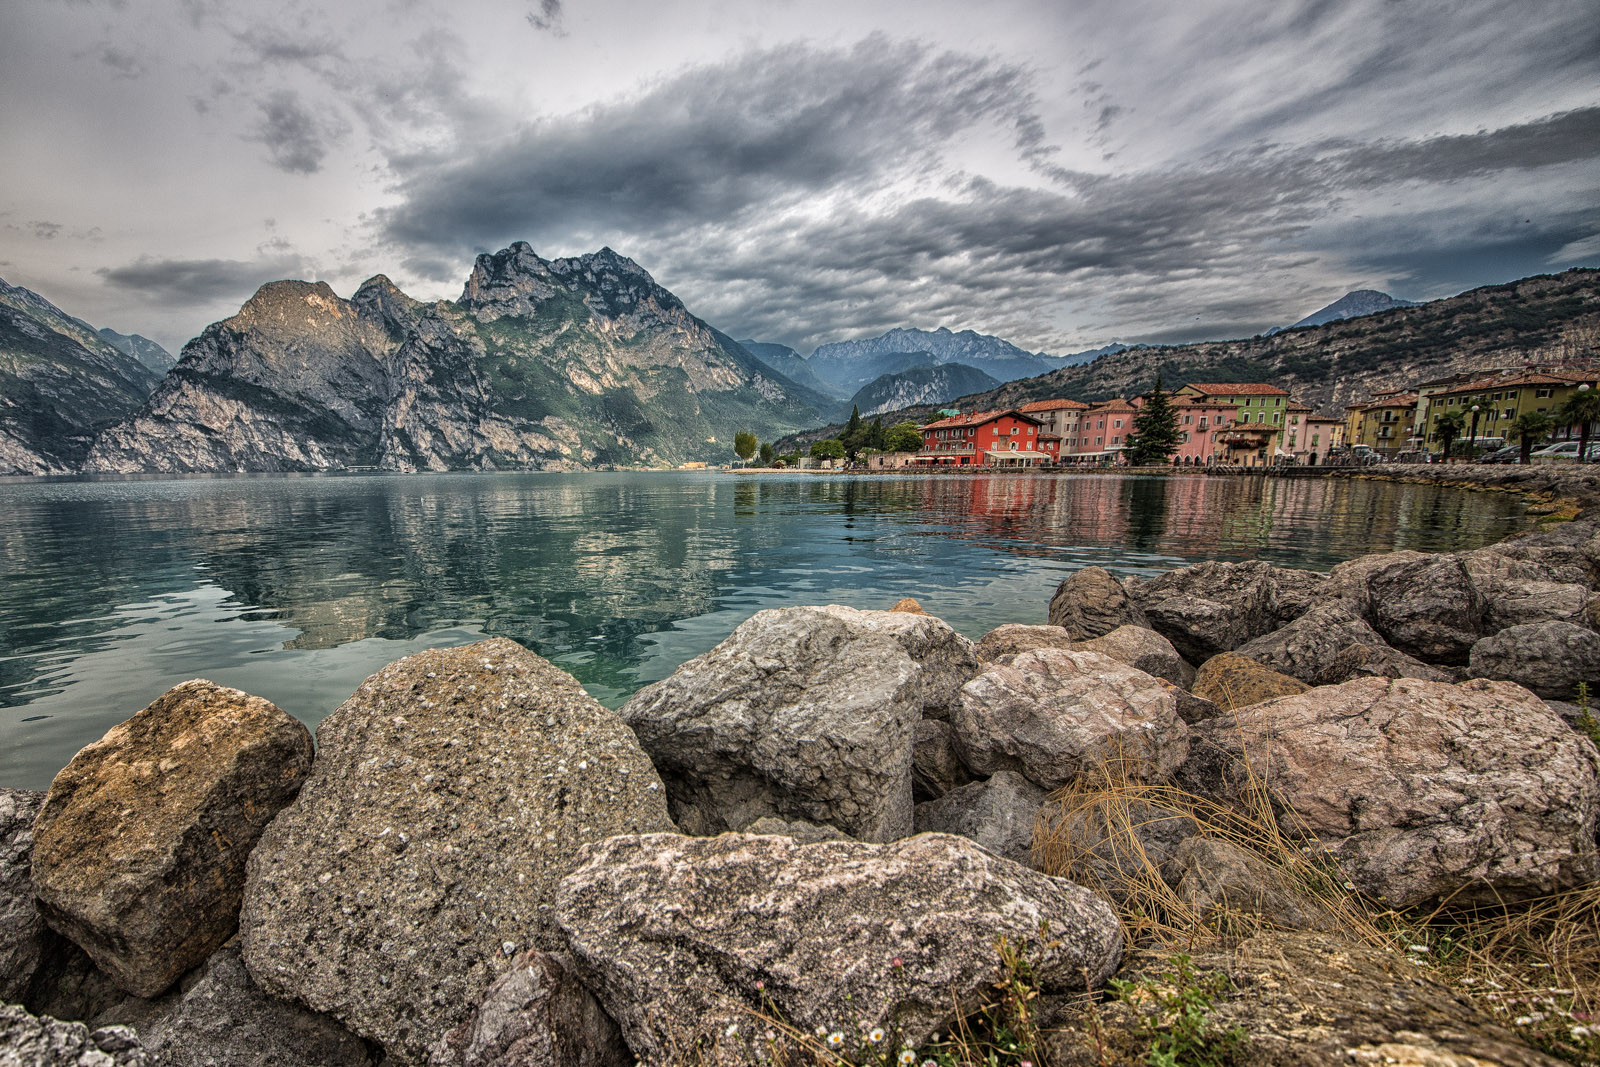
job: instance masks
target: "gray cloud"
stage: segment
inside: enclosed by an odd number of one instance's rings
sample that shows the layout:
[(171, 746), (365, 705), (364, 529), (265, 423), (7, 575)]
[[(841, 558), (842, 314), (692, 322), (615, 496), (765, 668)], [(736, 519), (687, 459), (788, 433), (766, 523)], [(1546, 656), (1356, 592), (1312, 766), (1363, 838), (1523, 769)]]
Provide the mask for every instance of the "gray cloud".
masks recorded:
[(145, 73), (145, 66), (136, 56), (129, 52), (114, 46), (106, 46), (101, 51), (98, 57), (100, 63), (110, 69), (116, 76), (129, 79), (136, 79)]
[(284, 89), (273, 92), (259, 103), (260, 116), (254, 133), (247, 139), (257, 141), (267, 146), (273, 165), (287, 173), (309, 174), (318, 171), (332, 141), (338, 136), (338, 127), (321, 120), (303, 105), (295, 91)]
[(272, 64), (312, 65), (317, 61), (326, 59), (343, 60), (343, 53), (337, 41), (325, 36), (294, 36), (280, 26), (263, 23), (232, 33), (233, 38), (257, 61)]
[(537, 11), (530, 11), (526, 16), (527, 22), (537, 30), (553, 32), (558, 35), (564, 35), (562, 24), (562, 0), (540, 0)]
[(1026, 72), (1017, 67), (874, 36), (849, 50), (819, 51), (795, 45), (684, 73), (638, 96), (529, 126), (507, 141), (480, 152), (396, 159), (403, 204), (382, 214), (387, 235), (403, 244), (455, 251), (551, 233), (554, 229), (626, 232), (728, 218), (754, 210), (767, 212), (788, 201), (833, 189), (861, 187), (911, 167), (940, 172), (936, 148), (984, 121), (1008, 127), (1020, 154), (1038, 162), (1048, 156)]
[(310, 272), (304, 259), (292, 252), (247, 261), (212, 259), (179, 260), (142, 257), (130, 264), (96, 271), (106, 284), (168, 307), (193, 307), (244, 301), (260, 284), (289, 277), (303, 277)]

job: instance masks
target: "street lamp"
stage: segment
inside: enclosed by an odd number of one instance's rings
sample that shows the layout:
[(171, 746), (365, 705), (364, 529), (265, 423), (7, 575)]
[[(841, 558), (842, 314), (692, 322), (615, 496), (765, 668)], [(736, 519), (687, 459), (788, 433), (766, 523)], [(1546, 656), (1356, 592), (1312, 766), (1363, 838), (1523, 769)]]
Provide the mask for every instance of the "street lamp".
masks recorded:
[(1475, 440), (1480, 410), (1480, 405), (1474, 403), (1470, 409), (1472, 416), (1469, 440), (1469, 445), (1468, 462), (1476, 461)]
[[(1577, 460), (1580, 464), (1586, 460), (1588, 429), (1588, 420), (1584, 419), (1580, 429), (1580, 447)], [(1590, 387), (1587, 383), (1581, 383), (1577, 390), (1580, 395), (1587, 392)]]

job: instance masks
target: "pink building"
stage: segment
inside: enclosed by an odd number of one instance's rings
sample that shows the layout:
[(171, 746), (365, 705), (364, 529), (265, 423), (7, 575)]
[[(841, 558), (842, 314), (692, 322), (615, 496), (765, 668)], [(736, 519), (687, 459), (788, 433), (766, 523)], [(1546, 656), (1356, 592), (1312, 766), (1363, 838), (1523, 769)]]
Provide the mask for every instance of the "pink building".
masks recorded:
[(1177, 413), (1180, 445), (1178, 451), (1173, 454), (1171, 461), (1174, 466), (1203, 466), (1217, 455), (1216, 434), (1233, 422), (1237, 407), (1230, 403), (1183, 397), (1174, 397), (1171, 404)]

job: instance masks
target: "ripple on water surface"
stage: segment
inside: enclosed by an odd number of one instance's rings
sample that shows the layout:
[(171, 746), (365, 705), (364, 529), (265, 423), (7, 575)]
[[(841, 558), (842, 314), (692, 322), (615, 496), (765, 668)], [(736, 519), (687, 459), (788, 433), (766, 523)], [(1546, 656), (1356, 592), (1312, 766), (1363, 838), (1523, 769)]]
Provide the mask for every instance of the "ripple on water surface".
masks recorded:
[(512, 637), (576, 674), (595, 696), (612, 705), (710, 647), (756, 610), (808, 602), (883, 608), (908, 594), (974, 638), (1000, 622), (1040, 622), (1059, 579), (1088, 564), (1120, 574), (1149, 574), (1203, 559), (1254, 559), (1318, 569), (1373, 550), (1475, 548), (1526, 524), (1516, 497), (1385, 482), (1311, 479), (987, 475), (922, 477), (615, 473), (224, 478), (157, 481), (24, 481), (0, 485), (0, 746), (0, 786), (43, 788), (72, 753), (179, 681), (201, 676), (266, 697), (314, 725), (381, 665), (423, 648), (466, 643), (491, 633)]

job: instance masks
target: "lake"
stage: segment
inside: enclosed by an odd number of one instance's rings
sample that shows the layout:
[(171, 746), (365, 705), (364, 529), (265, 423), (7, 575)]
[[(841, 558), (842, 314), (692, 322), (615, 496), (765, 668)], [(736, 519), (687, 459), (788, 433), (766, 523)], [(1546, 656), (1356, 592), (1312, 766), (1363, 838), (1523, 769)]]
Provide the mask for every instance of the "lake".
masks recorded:
[(610, 706), (717, 643), (750, 614), (767, 607), (830, 603), (881, 609), (908, 595), (973, 638), (1004, 622), (1043, 622), (1055, 584), (1074, 569), (1095, 563), (1119, 575), (1154, 573), (1204, 559), (1253, 559), (1321, 569), (1366, 552), (1403, 548), (1438, 551), (1485, 545), (1529, 524), (1516, 497), (1374, 481), (1186, 476), (1024, 475), (882, 476), (686, 473), (291, 476), (99, 481), (15, 480), (0, 487), (0, 786), (42, 789), (77, 750), (181, 680), (202, 677), (264, 696), (313, 726), (379, 666), (421, 649), (507, 635), (561, 665)]

